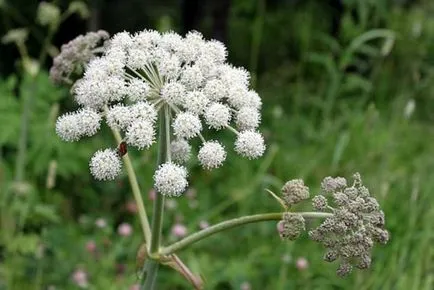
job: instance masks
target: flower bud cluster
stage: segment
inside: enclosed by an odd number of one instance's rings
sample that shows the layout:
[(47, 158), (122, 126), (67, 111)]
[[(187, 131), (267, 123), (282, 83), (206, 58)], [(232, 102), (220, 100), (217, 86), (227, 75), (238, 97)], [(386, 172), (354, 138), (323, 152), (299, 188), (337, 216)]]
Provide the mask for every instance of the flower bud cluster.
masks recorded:
[[(339, 261), (340, 265), (337, 270), (338, 276), (345, 276), (352, 272), (353, 267), (361, 269), (365, 269), (369, 267), (371, 263), (371, 252), (375, 242), (382, 244), (387, 244), (389, 237), (388, 231), (384, 229), (385, 223), (384, 214), (375, 198), (370, 196), (369, 191), (362, 183), (360, 175), (358, 173), (354, 175), (354, 182), (352, 186), (347, 186), (347, 180), (341, 177), (334, 178), (330, 177), (325, 178), (321, 184), (322, 194), (317, 196), (313, 200), (313, 207), (318, 210), (323, 211), (327, 209), (331, 209), (333, 214), (332, 217), (326, 218), (319, 227), (309, 232), (310, 238), (322, 244), (327, 250), (324, 256), (324, 260), (328, 262)], [(327, 196), (331, 196), (332, 201), (329, 205)]]
[[(140, 150), (150, 148), (155, 141), (157, 116), (161, 116), (170, 126), (170, 135), (175, 137), (171, 142), (166, 166), (161, 166), (154, 175), (155, 187), (161, 194), (177, 196), (185, 190), (187, 171), (181, 164), (188, 161), (191, 155), (190, 141), (195, 138), (200, 138), (202, 143), (197, 156), (200, 165), (208, 170), (220, 167), (227, 157), (225, 146), (216, 140), (205, 140), (201, 133), (206, 129), (217, 130), (228, 129), (236, 135), (234, 149), (239, 155), (252, 159), (262, 156), (265, 150), (264, 138), (257, 130), (261, 120), (260, 111), (262, 103), (258, 94), (249, 88), (249, 74), (245, 69), (232, 66), (226, 62), (226, 47), (216, 40), (206, 41), (199, 32), (190, 32), (184, 37), (172, 32), (162, 33), (146, 30), (132, 35), (126, 32), (115, 34), (102, 48), (102, 54), (96, 57), (95, 49), (99, 43), (107, 38), (106, 33), (100, 32), (80, 37), (63, 46), (62, 52), (54, 61), (51, 76), (57, 82), (67, 81), (76, 68), (86, 63), (83, 77), (75, 83), (72, 90), (76, 102), (85, 110), (93, 113), (96, 117), (90, 130), (78, 124), (80, 110), (60, 117), (55, 130), (64, 141), (76, 141), (82, 137), (95, 134), (99, 128), (100, 120), (103, 116), (108, 126), (123, 133), (125, 143)], [(157, 114), (161, 109), (166, 114)], [(182, 180), (174, 179), (181, 176)], [(100, 171), (92, 170), (94, 174)]]
[(281, 221), (278, 222), (277, 227), (278, 232), (282, 240), (294, 240), (298, 238), (303, 231), (305, 231), (305, 221), (302, 215), (294, 213), (285, 212)]
[(285, 183), (281, 190), (282, 192), (283, 200), (286, 206), (289, 207), (302, 201), (303, 200), (308, 199), (310, 194), (309, 192), (309, 188), (305, 185), (303, 180), (301, 179), (295, 179), (289, 181)]
[(50, 70), (50, 77), (53, 82), (59, 84), (65, 83), (68, 84), (72, 83), (71, 77), (74, 73), (81, 74), (84, 67), (97, 53), (96, 48), (103, 45), (105, 41), (109, 38), (109, 34), (105, 31), (101, 30), (96, 32), (90, 32), (84, 35), (80, 35), (73, 40), (61, 46), (61, 53), (54, 58), (52, 66)]

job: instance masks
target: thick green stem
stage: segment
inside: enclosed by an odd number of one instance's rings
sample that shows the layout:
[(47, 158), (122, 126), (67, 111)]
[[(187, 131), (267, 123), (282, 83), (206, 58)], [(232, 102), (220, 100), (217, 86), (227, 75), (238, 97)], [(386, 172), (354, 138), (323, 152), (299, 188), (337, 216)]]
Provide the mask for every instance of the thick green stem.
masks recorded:
[[(152, 236), (149, 253), (150, 258), (145, 264), (146, 278), (145, 283), (142, 289), (149, 290), (154, 289), (155, 282), (158, 271), (159, 263), (158, 259), (160, 254), (159, 251), (161, 241), (161, 237), (164, 209), (164, 195), (157, 193), (156, 199), (154, 203), (152, 221)], [(170, 119), (169, 112), (170, 108), (165, 104), (159, 113), (159, 120), (160, 124), (159, 133), (159, 151), (157, 167), (166, 162), (166, 161), (170, 161)]]
[(146, 279), (144, 285), (140, 288), (143, 290), (150, 290), (154, 289), (155, 284), (158, 271), (159, 267), (159, 262), (154, 260), (150, 260), (146, 261), (145, 266)]
[[(257, 214), (255, 215), (245, 216), (221, 222), (217, 224), (195, 233), (169, 246), (163, 248), (160, 252), (161, 255), (168, 255), (184, 249), (192, 244), (208, 237), (219, 232), (239, 226), (251, 223), (274, 220), (278, 221), (282, 219), (283, 211), (278, 213)], [(301, 214), (305, 218), (326, 218), (332, 216), (332, 213), (312, 212), (295, 212), (291, 214)]]
[[(145, 242), (148, 246), (151, 240), (151, 233), (150, 226), (142, 197), (141, 192), (135, 172), (130, 159), (128, 153), (123, 156), (123, 160), (126, 167), (127, 173), (132, 190), (135, 201), (138, 208), (138, 212), (141, 225), (144, 236)], [(122, 142), (122, 138), (118, 130), (112, 129), (113, 134), (118, 144)]]

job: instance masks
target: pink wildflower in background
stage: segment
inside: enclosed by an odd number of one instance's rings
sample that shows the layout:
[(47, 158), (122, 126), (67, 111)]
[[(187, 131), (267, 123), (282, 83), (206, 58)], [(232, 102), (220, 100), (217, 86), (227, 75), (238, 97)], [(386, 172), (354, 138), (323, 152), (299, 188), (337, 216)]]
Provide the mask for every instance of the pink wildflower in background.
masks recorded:
[(148, 193), (148, 199), (152, 201), (154, 201), (156, 198), (156, 194), (157, 194), (156, 190), (152, 188)]
[(186, 236), (187, 234), (187, 230), (186, 226), (180, 223), (174, 224), (171, 230), (172, 235), (178, 238), (181, 238)]
[(96, 244), (94, 240), (90, 240), (86, 243), (85, 247), (88, 252), (93, 254), (94, 253), (96, 252), (96, 248), (97, 248)]
[(127, 237), (131, 235), (133, 231), (132, 226), (130, 224), (126, 223), (123, 223), (119, 225), (118, 230), (118, 234), (121, 236)]
[(136, 203), (134, 202), (136, 201), (130, 200), (125, 204), (125, 208), (128, 213), (135, 214), (138, 212), (138, 208)]
[(74, 283), (75, 284), (81, 288), (87, 288), (88, 286), (88, 276), (87, 272), (82, 269), (79, 268), (75, 270), (72, 275), (72, 279)]
[(308, 269), (309, 265), (308, 261), (307, 259), (303, 257), (299, 257), (296, 261), (296, 268), (301, 271), (303, 271), (307, 269)]

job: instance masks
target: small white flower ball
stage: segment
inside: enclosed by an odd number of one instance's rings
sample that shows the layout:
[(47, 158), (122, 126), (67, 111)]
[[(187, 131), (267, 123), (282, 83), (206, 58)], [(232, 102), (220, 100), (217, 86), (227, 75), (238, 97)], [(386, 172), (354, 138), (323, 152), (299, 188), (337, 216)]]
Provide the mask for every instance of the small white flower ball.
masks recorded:
[(229, 107), (220, 103), (214, 103), (205, 110), (205, 114), (204, 115), (206, 124), (211, 128), (218, 130), (224, 128), (228, 126), (231, 119), (231, 116)]
[(69, 142), (78, 141), (82, 135), (81, 136), (81, 132), (79, 124), (79, 120), (77, 114), (73, 113), (68, 113), (61, 116), (57, 119), (56, 126), (56, 132), (59, 137), (63, 140)]
[(93, 110), (89, 109), (83, 109), (77, 112), (78, 123), (82, 135), (89, 136), (93, 136), (99, 130), (100, 126), (101, 117), (98, 113)]
[(239, 109), (246, 106), (249, 106), (248, 89), (247, 87), (240, 85), (234, 85), (228, 90), (229, 92), (227, 99), (229, 104), (233, 107), (237, 109)]
[(194, 66), (190, 66), (186, 67), (181, 76), (181, 82), (185, 85), (187, 89), (192, 90), (199, 88), (202, 84), (204, 80), (204, 77), (199, 67), (200, 66), (192, 65)]
[(177, 115), (172, 125), (174, 130), (174, 135), (178, 137), (179, 138), (190, 139), (195, 137), (201, 132), (202, 128), (201, 122), (198, 116), (188, 112), (184, 112), (177, 114)]
[(190, 157), (191, 151), (191, 147), (190, 145), (186, 140), (182, 139), (176, 139), (171, 142), (171, 156), (173, 160), (177, 163), (184, 163), (188, 161)]
[(145, 100), (150, 90), (150, 89), (149, 85), (142, 80), (135, 78), (134, 78), (129, 81), (129, 85), (126, 88), (126, 93), (130, 101), (134, 102), (141, 101)]
[(253, 91), (254, 90), (249, 90), (246, 96), (245, 95), (246, 101), (246, 106), (252, 107), (259, 110), (261, 108), (262, 104), (261, 98), (260, 97), (257, 92)]
[(185, 86), (178, 82), (168, 82), (162, 87), (160, 95), (162, 99), (168, 103), (169, 103), (177, 105), (181, 105), (184, 103), (185, 95)]
[(126, 140), (127, 144), (136, 147), (141, 150), (141, 149), (148, 148), (155, 142), (155, 132), (153, 124), (149, 121), (144, 119), (137, 119), (129, 126), (125, 135)]
[(223, 82), (217, 79), (213, 79), (208, 81), (205, 85), (203, 89), (204, 94), (212, 101), (218, 101), (222, 99), (227, 96), (227, 88), (223, 83)]
[(180, 196), (183, 191), (185, 190), (188, 185), (187, 176), (187, 171), (185, 167), (177, 165), (171, 162), (167, 162), (159, 166), (157, 170), (154, 175), (154, 186), (157, 191), (162, 194), (168, 196)]
[(206, 169), (211, 169), (216, 168), (221, 166), (226, 158), (226, 152), (223, 147), (219, 142), (215, 141), (207, 141), (209, 142), (205, 142), (199, 151), (198, 156), (199, 161), (202, 167)]
[(176, 55), (168, 55), (170, 56), (164, 58), (159, 61), (158, 69), (159, 73), (164, 79), (169, 80), (177, 79), (179, 75), (179, 72), (181, 68), (181, 63), (179, 59)]
[(252, 131), (245, 131), (239, 133), (237, 139), (235, 143), (235, 151), (239, 154), (250, 159), (254, 159), (262, 156), (266, 148), (264, 142), (262, 135), (256, 132)]
[(154, 107), (154, 106), (145, 101), (140, 101), (130, 107), (132, 117), (135, 119), (143, 119), (153, 123), (154, 122), (156, 121), (157, 117), (157, 112)]
[(252, 107), (242, 107), (236, 114), (236, 124), (239, 129), (243, 131), (256, 129), (259, 126), (260, 122), (260, 115), (259, 111)]
[(106, 88), (98, 81), (94, 81), (91, 79), (87, 79), (84, 78), (77, 80), (72, 89), (74, 96), (76, 102), (81, 105), (86, 107), (97, 108), (101, 108), (107, 103), (108, 99), (106, 92)]
[(90, 170), (92, 175), (98, 180), (113, 180), (120, 174), (121, 170), (121, 161), (119, 155), (112, 149), (106, 149), (104, 150), (98, 150), (91, 159), (90, 164)]
[(150, 52), (135, 48), (130, 48), (126, 63), (129, 68), (134, 69), (141, 69), (144, 65), (145, 64), (150, 62), (151, 61), (151, 57)]
[(206, 53), (212, 56), (212, 60), (216, 63), (221, 64), (226, 60), (227, 55), (227, 51), (225, 45), (221, 42), (216, 40), (213, 40), (206, 42), (205, 46), (204, 50), (205, 48)]
[(221, 72), (220, 79), (228, 86), (230, 86), (239, 85), (248, 87), (250, 76), (249, 72), (245, 69), (241, 67), (232, 67), (234, 66), (227, 64), (225, 64), (220, 67)]
[(201, 92), (199, 91), (193, 91), (188, 93), (185, 100), (184, 107), (189, 111), (195, 114), (199, 115), (203, 113), (205, 109), (209, 102), (208, 98)]
[(129, 107), (122, 105), (115, 105), (109, 109), (106, 115), (107, 125), (108, 123), (109, 127), (113, 129), (117, 129), (126, 130), (131, 123), (132, 123), (133, 119), (132, 113), (130, 107)]

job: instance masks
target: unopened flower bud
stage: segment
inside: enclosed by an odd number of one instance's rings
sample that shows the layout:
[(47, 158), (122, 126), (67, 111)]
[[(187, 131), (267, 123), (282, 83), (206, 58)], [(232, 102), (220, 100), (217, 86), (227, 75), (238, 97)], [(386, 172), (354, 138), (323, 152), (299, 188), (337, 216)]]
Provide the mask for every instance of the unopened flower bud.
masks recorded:
[(324, 256), (324, 260), (328, 262), (332, 262), (336, 260), (339, 256), (339, 253), (335, 250), (329, 250)]
[(330, 193), (342, 188), (346, 187), (347, 183), (346, 179), (341, 177), (335, 177), (337, 178), (329, 177), (325, 177), (321, 184), (321, 189), (326, 193)]
[(282, 239), (289, 240), (294, 240), (298, 238), (301, 233), (305, 230), (305, 221), (302, 215), (298, 214), (295, 214), (285, 213), (282, 220), (277, 224), (277, 228), (280, 236)]
[(345, 263), (340, 264), (340, 265), (336, 272), (338, 276), (343, 277), (344, 277), (351, 273), (352, 269), (352, 265), (349, 263), (343, 262)]
[(308, 198), (309, 198), (309, 189), (306, 185), (305, 187), (303, 180), (299, 179), (295, 179), (287, 182), (285, 184), (281, 189), (284, 201), (287, 206), (290, 206)]
[(316, 195), (312, 200), (312, 206), (316, 209), (320, 211), (323, 211), (328, 208), (327, 207), (328, 205), (326, 197), (325, 197), (322, 195)]
[(360, 260), (358, 264), (356, 264), (356, 267), (360, 269), (368, 269), (370, 267), (371, 263), (371, 257), (368, 255), (362, 255), (364, 256), (360, 257)]

